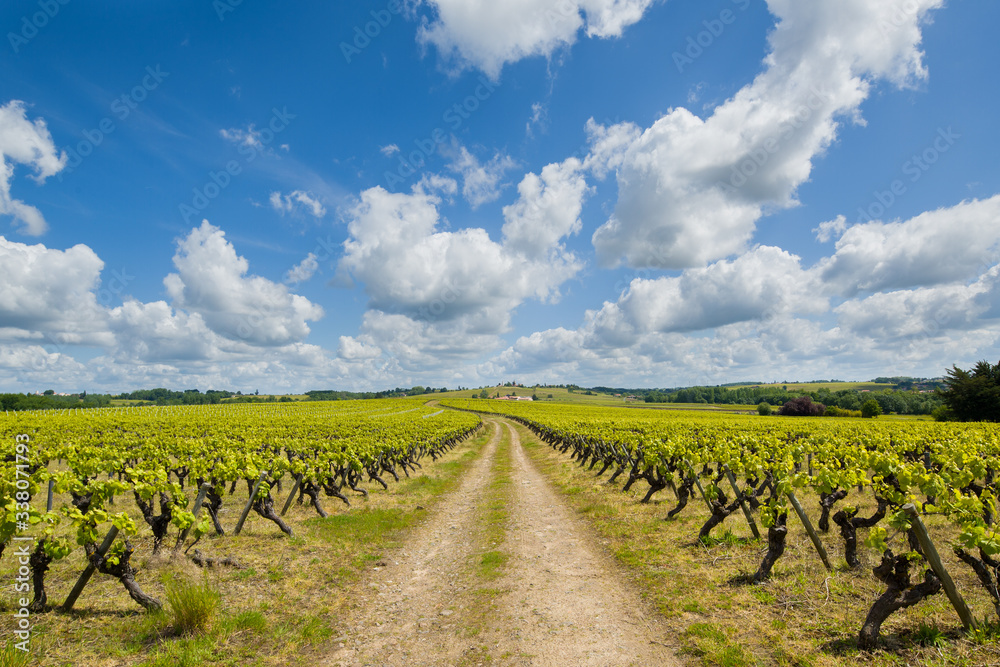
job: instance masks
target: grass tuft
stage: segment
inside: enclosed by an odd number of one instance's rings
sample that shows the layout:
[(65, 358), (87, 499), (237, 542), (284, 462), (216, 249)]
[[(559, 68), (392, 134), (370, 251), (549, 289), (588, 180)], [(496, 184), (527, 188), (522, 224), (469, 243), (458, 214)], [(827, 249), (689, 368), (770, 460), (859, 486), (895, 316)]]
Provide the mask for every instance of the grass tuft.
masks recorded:
[(14, 640), (8, 639), (0, 648), (0, 667), (25, 667), (30, 664), (30, 653), (17, 648)]
[(178, 577), (171, 577), (166, 583), (166, 597), (172, 613), (175, 631), (180, 634), (202, 634), (210, 628), (221, 601), (221, 595), (210, 583), (206, 575), (201, 583)]

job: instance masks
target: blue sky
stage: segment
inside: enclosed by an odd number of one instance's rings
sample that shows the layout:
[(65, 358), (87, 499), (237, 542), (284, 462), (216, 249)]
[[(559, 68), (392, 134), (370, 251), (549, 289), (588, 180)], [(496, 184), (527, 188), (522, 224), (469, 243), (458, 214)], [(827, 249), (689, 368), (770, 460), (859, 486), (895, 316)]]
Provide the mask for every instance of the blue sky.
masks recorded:
[(1000, 329), (1000, 184), (996, 72), (1000, 49), (990, 32), (1000, 19), (997, 3), (930, 0), (711, 0), (437, 0), (361, 3), (198, 2), (104, 3), (17, 0), (0, 7), (0, 158), (0, 390), (116, 391), (155, 386), (291, 392), (319, 388), (365, 389), (415, 385), (476, 386), (507, 380), (659, 387), (734, 381), (941, 375), (946, 367), (997, 358)]

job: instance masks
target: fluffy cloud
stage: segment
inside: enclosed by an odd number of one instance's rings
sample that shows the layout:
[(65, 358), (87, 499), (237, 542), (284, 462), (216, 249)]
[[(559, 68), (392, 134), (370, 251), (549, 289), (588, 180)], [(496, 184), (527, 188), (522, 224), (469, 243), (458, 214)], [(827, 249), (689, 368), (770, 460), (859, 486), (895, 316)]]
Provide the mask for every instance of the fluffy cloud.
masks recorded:
[[(941, 6), (943, 0), (913, 0), (904, 12), (892, 3), (873, 3), (862, 0), (817, 0), (810, 2), (771, 0), (768, 6), (779, 21), (769, 37), (770, 50), (763, 73), (703, 119), (683, 108), (672, 109), (625, 148), (617, 174), (620, 195), (612, 217), (592, 235), (597, 254), (603, 264), (680, 268), (696, 266), (739, 252), (746, 246), (765, 207), (795, 206), (795, 189), (809, 178), (813, 161), (836, 138), (839, 117), (849, 116), (860, 122), (859, 109), (874, 79), (885, 78), (901, 86), (925, 75), (922, 62), (920, 25), (928, 10)], [(602, 136), (623, 133), (607, 128)]]
[(655, 279), (635, 279), (616, 302), (608, 302), (597, 312), (587, 312), (587, 336), (596, 346), (632, 344), (643, 334), (654, 332), (667, 333), (693, 332), (753, 320), (771, 319), (786, 313), (822, 313), (829, 307), (826, 299), (818, 298), (810, 276), (801, 267), (799, 258), (775, 247), (761, 246), (732, 261), (720, 261), (705, 268), (688, 270), (680, 276)]
[(175, 311), (165, 302), (142, 303), (130, 298), (121, 306), (111, 310), (109, 314), (110, 325), (116, 336), (116, 344), (112, 355), (120, 361), (140, 361), (144, 363), (172, 363), (221, 359), (220, 345), (225, 346), (230, 342), (209, 329), (199, 313), (190, 314), (182, 311)]
[(272, 208), (283, 215), (293, 213), (303, 208), (308, 214), (316, 218), (323, 218), (326, 214), (326, 209), (321, 203), (312, 193), (301, 190), (296, 190), (286, 195), (282, 195), (279, 191), (272, 192), (269, 199)]
[(1000, 260), (1000, 195), (989, 199), (965, 201), (956, 206), (925, 212), (907, 221), (885, 222), (878, 221), (853, 226), (844, 230), (836, 244), (836, 254), (818, 263), (817, 270), (823, 282), (832, 289), (849, 297), (862, 292), (875, 292), (965, 280), (976, 276), (985, 268)]
[(441, 372), (468, 371), (459, 364), (481, 355), (485, 350), (496, 349), (501, 341), (489, 328), (477, 330), (474, 317), (449, 320), (416, 319), (403, 315), (370, 310), (364, 316), (360, 334), (356, 337), (341, 337), (339, 352), (342, 358), (353, 360), (385, 357), (391, 365), (403, 372), (428, 376), (440, 376)]
[(633, 280), (618, 299), (586, 313), (578, 329), (556, 328), (521, 337), (486, 365), (496, 376), (516, 376), (531, 381), (569, 381), (582, 376), (612, 386), (710, 384), (742, 378), (776, 380), (775, 369), (793, 368), (795, 377), (841, 376), (847, 368), (855, 375), (892, 373), (934, 374), (958, 360), (969, 360), (995, 355), (1000, 336), (1000, 264), (998, 258), (995, 198), (928, 212), (904, 222), (870, 223), (844, 229), (835, 254), (803, 269), (799, 258), (778, 248), (759, 246), (731, 260), (724, 260), (671, 277)]
[(585, 166), (595, 174), (598, 178), (603, 180), (609, 172), (614, 171), (621, 167), (624, 161), (626, 152), (637, 140), (641, 135), (641, 131), (639, 127), (631, 123), (620, 123), (610, 126), (603, 126), (590, 117), (587, 122), (585, 127), (590, 148), (589, 154), (585, 159)]
[(108, 343), (105, 311), (98, 303), (96, 293), (100, 285), (100, 274), (105, 264), (88, 246), (78, 245), (64, 251), (46, 248), (43, 244), (27, 245), (0, 238), (0, 310), (0, 337), (10, 340), (43, 340), (52, 345), (86, 344), (90, 345)]
[(835, 238), (839, 238), (847, 229), (846, 217), (843, 215), (838, 215), (835, 219), (820, 223), (817, 227), (812, 230), (819, 242), (825, 243)]
[(483, 204), (494, 201), (500, 196), (501, 186), (500, 182), (506, 172), (515, 166), (514, 160), (505, 154), (496, 153), (492, 159), (483, 164), (463, 146), (456, 146), (452, 151), (452, 158), (449, 166), (450, 170), (461, 175), (463, 183), (462, 193), (473, 209)]
[(528, 173), (518, 185), (519, 198), (512, 204), (503, 208), (505, 223), (503, 227), (504, 246), (532, 259), (543, 259), (558, 247), (561, 239), (579, 233), (581, 226), (580, 217), (584, 200), (589, 191), (581, 172), (581, 164), (576, 158), (570, 158), (564, 162), (545, 166), (539, 175)]
[(199, 228), (193, 229), (187, 237), (179, 242), (173, 261), (178, 272), (169, 274), (163, 281), (175, 307), (199, 314), (211, 331), (229, 339), (259, 345), (281, 346), (300, 341), (310, 332), (307, 322), (321, 319), (324, 310), (302, 296), (291, 294), (285, 286), (258, 276), (246, 276), (249, 266), (246, 259), (237, 255), (234, 247), (225, 238), (224, 232), (205, 221)]
[[(300, 341), (309, 332), (305, 322), (319, 318), (323, 311), (303, 298), (288, 293), (287, 287), (247, 274), (248, 267), (219, 230), (205, 223), (180, 241), (174, 260), (178, 271), (165, 280), (174, 301), (145, 303), (126, 297), (122, 306), (108, 307), (115, 286), (103, 288), (99, 278), (105, 263), (87, 245), (61, 250), (0, 240), (0, 265), (5, 268), (0, 283), (0, 390), (19, 390), (55, 387), (70, 390), (121, 389), (148, 386), (257, 388), (296, 392), (320, 386), (382, 387), (398, 379), (399, 363), (348, 342), (343, 359), (335, 359), (321, 347)], [(73, 357), (81, 346), (105, 350), (103, 354), (81, 362)], [(391, 320), (383, 327), (374, 322), (369, 330), (390, 337)], [(234, 336), (229, 327), (232, 321), (238, 323)], [(308, 270), (305, 261), (297, 269)]]
[[(348, 212), (349, 239), (344, 243), (345, 253), (338, 267), (363, 282), (374, 309), (426, 319), (427, 314), (445, 320), (474, 313), (493, 322), (493, 330), (505, 329), (509, 310), (528, 297), (543, 300), (558, 298), (558, 286), (577, 273), (581, 265), (577, 257), (561, 248), (561, 239), (579, 228), (580, 199), (585, 191), (581, 184), (566, 186), (562, 180), (567, 177), (564, 167), (548, 165), (540, 178), (530, 173), (519, 187), (520, 198), (505, 210), (504, 243), (495, 243), (481, 227), (443, 232), (439, 210), (440, 196), (419, 186), (410, 193), (390, 193), (378, 186), (362, 193), (360, 201)], [(529, 247), (529, 234), (542, 245)], [(529, 228), (528, 219), (537, 226)]]
[(476, 227), (445, 232), (439, 210), (441, 199), (429, 183), (416, 186), (411, 193), (390, 193), (378, 187), (367, 190), (347, 215), (349, 236), (338, 269), (363, 283), (371, 305), (359, 336), (341, 338), (341, 355), (373, 357), (377, 349), (395, 358), (405, 369), (419, 369), (419, 363), (432, 364), (434, 368), (448, 367), (452, 358), (478, 355), (499, 344), (499, 335), (508, 329), (512, 310), (529, 298), (549, 303), (559, 298), (559, 286), (578, 273), (583, 264), (562, 245), (565, 238), (579, 230), (582, 201), (587, 191), (576, 159), (544, 167), (541, 175), (527, 174), (518, 187), (519, 198), (504, 209), (503, 242), (493, 241), (485, 230)]
[(39, 183), (62, 170), (66, 166), (67, 156), (56, 149), (46, 125), (43, 119), (28, 120), (24, 103), (15, 99), (0, 108), (0, 215), (12, 216), (21, 233), (32, 236), (39, 236), (49, 228), (39, 209), (11, 197), (11, 181), (14, 175), (15, 164), (27, 165), (34, 170), (34, 180)]
[(591, 37), (607, 38), (620, 36), (625, 28), (639, 21), (653, 0), (503, 0), (428, 0), (436, 11), (435, 19), (421, 28), (418, 38), (422, 43), (435, 45), (445, 58), (457, 61), (458, 67), (478, 67), (495, 81), (504, 65), (531, 56), (549, 56), (558, 48), (572, 44), (581, 28)]
[(297, 284), (309, 280), (315, 273), (319, 265), (317, 257), (314, 253), (310, 252), (301, 262), (287, 272), (285, 278), (285, 282), (289, 284)]
[(995, 265), (969, 285), (954, 284), (878, 293), (860, 300), (847, 301), (835, 309), (840, 327), (863, 336), (889, 341), (952, 330), (969, 330), (985, 327), (1000, 316), (1000, 265)]

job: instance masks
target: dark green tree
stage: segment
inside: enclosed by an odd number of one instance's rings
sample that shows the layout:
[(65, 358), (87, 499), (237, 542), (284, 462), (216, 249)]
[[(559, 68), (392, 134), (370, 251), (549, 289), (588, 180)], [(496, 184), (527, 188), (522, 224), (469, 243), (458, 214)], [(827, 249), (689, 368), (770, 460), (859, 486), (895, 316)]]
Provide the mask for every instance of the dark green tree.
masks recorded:
[(993, 365), (984, 360), (979, 362), (969, 371), (954, 366), (948, 371), (945, 381), (947, 389), (940, 394), (953, 416), (960, 421), (1000, 421), (1000, 363)]
[(867, 418), (875, 418), (883, 414), (883, 410), (879, 402), (874, 399), (869, 399), (861, 406), (862, 417)]

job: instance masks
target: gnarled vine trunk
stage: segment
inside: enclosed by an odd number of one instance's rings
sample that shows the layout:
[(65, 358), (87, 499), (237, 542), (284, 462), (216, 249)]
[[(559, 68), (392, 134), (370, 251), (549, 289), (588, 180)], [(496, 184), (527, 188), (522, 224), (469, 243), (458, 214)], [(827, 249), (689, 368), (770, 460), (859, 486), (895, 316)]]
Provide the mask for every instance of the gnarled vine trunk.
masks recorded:
[(107, 556), (101, 557), (97, 555), (98, 548), (96, 543), (89, 543), (84, 546), (88, 558), (99, 572), (114, 577), (120, 581), (133, 600), (148, 610), (152, 611), (161, 609), (162, 605), (158, 600), (144, 593), (135, 579), (136, 571), (130, 566), (130, 558), (135, 551), (129, 541), (125, 540), (125, 549), (118, 557), (118, 563), (110, 563)]
[(787, 512), (783, 512), (776, 517), (774, 524), (768, 528), (768, 549), (757, 571), (752, 578), (752, 583), (761, 583), (769, 578), (773, 567), (777, 560), (783, 555), (787, 533)]
[(911, 562), (906, 555), (894, 556), (891, 550), (887, 549), (883, 555), (881, 564), (873, 569), (875, 577), (887, 584), (887, 589), (873, 604), (859, 633), (858, 646), (863, 650), (870, 650), (877, 647), (881, 625), (892, 613), (916, 604), (924, 599), (941, 591), (942, 583), (931, 570), (925, 570), (923, 582), (914, 586), (910, 580), (910, 572)]

